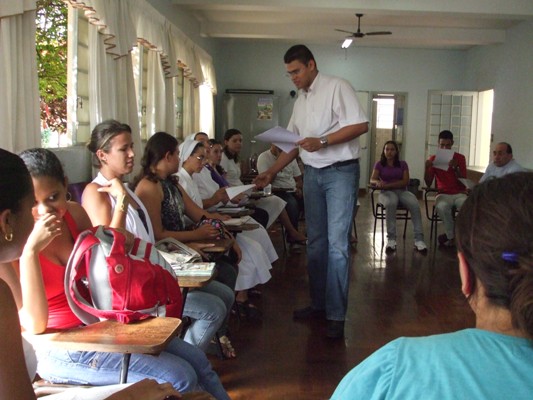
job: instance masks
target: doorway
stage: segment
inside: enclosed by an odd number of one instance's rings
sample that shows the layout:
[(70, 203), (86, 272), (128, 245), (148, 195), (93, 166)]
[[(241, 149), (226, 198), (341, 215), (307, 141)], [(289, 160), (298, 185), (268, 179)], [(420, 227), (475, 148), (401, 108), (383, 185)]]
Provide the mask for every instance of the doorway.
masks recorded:
[(370, 170), (371, 172), (376, 162), (380, 160), (381, 152), (386, 141), (394, 140), (398, 143), (400, 150), (400, 158), (403, 159), (402, 143), (405, 132), (405, 127), (404, 123), (405, 119), (406, 93), (395, 93), (371, 92), (372, 100), (371, 110), (370, 133)]

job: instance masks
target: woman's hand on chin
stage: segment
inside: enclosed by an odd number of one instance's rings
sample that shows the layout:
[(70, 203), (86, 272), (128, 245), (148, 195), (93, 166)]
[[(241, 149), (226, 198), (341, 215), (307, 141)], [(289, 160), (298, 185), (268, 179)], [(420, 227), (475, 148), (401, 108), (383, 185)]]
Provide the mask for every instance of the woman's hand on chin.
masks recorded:
[(43, 215), (37, 220), (35, 222), (33, 230), (29, 236), (25, 246), (25, 251), (30, 250), (38, 253), (47, 247), (53, 240), (53, 239), (61, 234), (61, 229), (62, 219), (58, 218), (55, 214), (48, 213)]

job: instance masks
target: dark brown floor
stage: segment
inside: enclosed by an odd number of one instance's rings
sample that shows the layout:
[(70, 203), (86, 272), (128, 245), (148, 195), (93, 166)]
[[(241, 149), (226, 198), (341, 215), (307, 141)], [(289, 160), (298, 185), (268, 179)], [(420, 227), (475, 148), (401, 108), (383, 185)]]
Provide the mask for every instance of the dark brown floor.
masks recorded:
[[(273, 232), (273, 241), (281, 257), (273, 266), (273, 278), (262, 287), (262, 297), (252, 299), (264, 312), (262, 323), (252, 323), (231, 318), (232, 341), (239, 356), (233, 360), (221, 360), (211, 356), (212, 363), (233, 400), (300, 399), (328, 399), (339, 381), (349, 370), (382, 345), (399, 336), (418, 336), (447, 332), (473, 326), (475, 319), (461, 293), (455, 251), (447, 249), (430, 249), (426, 256), (413, 251), (412, 226), (409, 221), (406, 240), (399, 238), (397, 253), (387, 256), (383, 250), (379, 223), (375, 243), (372, 238), (373, 220), (369, 197), (362, 197), (357, 219), (359, 242), (354, 246), (348, 311), (344, 340), (331, 341), (324, 338), (325, 328), (324, 323), (296, 322), (292, 320), (292, 309), (308, 305), (308, 300), (305, 250), (299, 252), (292, 250), (284, 254), (279, 232)], [(429, 246), (429, 226), (425, 225), (426, 239)], [(401, 235), (403, 225), (398, 224), (398, 231)]]

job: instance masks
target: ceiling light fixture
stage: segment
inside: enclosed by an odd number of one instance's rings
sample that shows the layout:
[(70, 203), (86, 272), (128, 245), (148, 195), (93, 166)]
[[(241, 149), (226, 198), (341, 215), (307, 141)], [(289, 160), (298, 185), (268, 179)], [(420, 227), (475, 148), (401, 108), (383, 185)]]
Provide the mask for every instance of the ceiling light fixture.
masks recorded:
[(353, 40), (353, 38), (351, 37), (346, 37), (344, 41), (341, 46), (342, 49), (347, 49), (351, 44)]

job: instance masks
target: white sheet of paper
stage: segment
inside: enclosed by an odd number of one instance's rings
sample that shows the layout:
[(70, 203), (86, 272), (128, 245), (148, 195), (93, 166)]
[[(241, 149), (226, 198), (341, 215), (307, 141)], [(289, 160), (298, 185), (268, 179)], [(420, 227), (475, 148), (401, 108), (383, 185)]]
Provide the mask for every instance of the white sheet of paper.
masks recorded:
[(433, 167), (447, 171), (449, 167), (449, 163), (451, 159), (452, 159), (455, 152), (453, 150), (449, 149), (442, 149), (438, 148), (436, 154), (435, 160), (433, 162)]
[(255, 187), (255, 184), (251, 184), (247, 185), (242, 185), (225, 188), (227, 193), (229, 198), (232, 199), (238, 195), (242, 193)]
[(277, 126), (266, 131), (260, 134), (255, 136), (255, 140), (256, 139), (264, 142), (273, 143), (283, 151), (287, 153), (296, 148), (296, 143), (302, 139), (299, 135), (284, 128)]
[(476, 183), (469, 179), (461, 178), (459, 178), (459, 180), (465, 187), (469, 189), (473, 189), (476, 185)]

